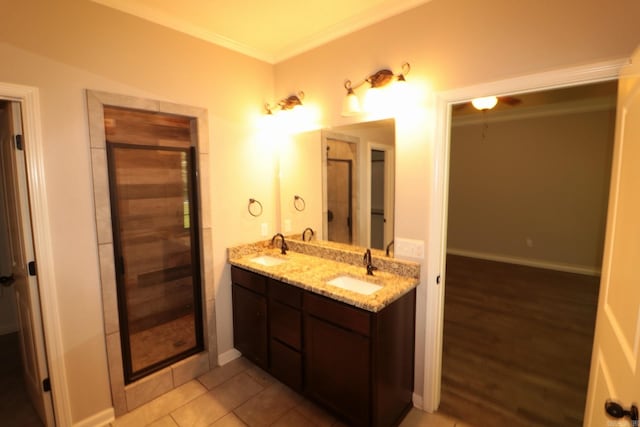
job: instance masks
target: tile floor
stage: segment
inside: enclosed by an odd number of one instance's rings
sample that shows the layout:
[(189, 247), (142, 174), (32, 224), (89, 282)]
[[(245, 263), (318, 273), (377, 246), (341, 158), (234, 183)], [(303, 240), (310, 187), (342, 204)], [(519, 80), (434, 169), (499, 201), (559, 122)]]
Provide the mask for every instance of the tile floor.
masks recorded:
[[(189, 427), (208, 426), (212, 427), (261, 426), (271, 426), (286, 427), (290, 426), (321, 427), (327, 426), (344, 427), (345, 425), (326, 412), (288, 388), (263, 371), (241, 357), (221, 367), (216, 368), (197, 378), (116, 419), (110, 427)], [(443, 415), (427, 413), (413, 409), (401, 423), (401, 427), (472, 427)]]

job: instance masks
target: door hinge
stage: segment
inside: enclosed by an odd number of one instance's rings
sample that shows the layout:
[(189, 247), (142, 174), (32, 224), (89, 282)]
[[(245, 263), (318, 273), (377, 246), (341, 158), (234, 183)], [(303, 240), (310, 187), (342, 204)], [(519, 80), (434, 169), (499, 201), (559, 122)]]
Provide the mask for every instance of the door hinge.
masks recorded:
[(43, 389), (44, 392), (48, 392), (51, 391), (51, 385), (50, 380), (49, 378), (45, 378), (42, 383)]
[(23, 151), (23, 140), (22, 135), (18, 134), (14, 135), (14, 136), (16, 148), (18, 150)]
[(36, 276), (36, 265), (35, 261), (32, 261), (28, 263), (28, 271), (30, 276)]

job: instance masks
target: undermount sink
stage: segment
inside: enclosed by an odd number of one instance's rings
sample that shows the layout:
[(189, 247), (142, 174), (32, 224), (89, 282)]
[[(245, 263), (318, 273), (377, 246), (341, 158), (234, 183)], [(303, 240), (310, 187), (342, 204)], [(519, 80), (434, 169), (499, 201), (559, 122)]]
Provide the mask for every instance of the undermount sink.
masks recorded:
[(327, 284), (351, 291), (361, 294), (366, 295), (371, 295), (383, 287), (381, 286), (349, 276), (339, 276), (327, 282)]
[(254, 258), (251, 258), (250, 261), (261, 265), (269, 267), (270, 266), (276, 266), (281, 264), (287, 261), (286, 259), (279, 258), (266, 255), (262, 255)]

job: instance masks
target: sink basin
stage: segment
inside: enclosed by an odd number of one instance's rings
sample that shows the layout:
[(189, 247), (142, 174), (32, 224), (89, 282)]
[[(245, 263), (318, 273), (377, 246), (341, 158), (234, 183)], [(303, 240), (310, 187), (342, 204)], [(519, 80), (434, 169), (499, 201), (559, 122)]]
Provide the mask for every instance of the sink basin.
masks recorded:
[(250, 259), (250, 261), (264, 266), (276, 266), (281, 264), (287, 261), (286, 259), (279, 258), (266, 255), (263, 255)]
[(366, 295), (371, 295), (383, 287), (381, 286), (348, 276), (339, 276), (327, 282), (327, 284), (351, 291), (361, 294)]

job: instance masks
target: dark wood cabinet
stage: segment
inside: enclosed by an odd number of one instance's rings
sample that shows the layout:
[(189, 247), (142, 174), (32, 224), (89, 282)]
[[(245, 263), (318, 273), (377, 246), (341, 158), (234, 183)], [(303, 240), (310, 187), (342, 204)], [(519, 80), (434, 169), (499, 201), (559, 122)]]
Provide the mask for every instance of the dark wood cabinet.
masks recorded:
[(232, 274), (232, 293), (233, 307), (234, 345), (245, 357), (264, 369), (268, 369), (268, 333), (266, 287), (266, 279), (262, 276), (240, 269), (233, 269)]
[(270, 340), (270, 372), (281, 381), (299, 392), (303, 392), (302, 365), (302, 300), (303, 290), (275, 280), (269, 279), (269, 295), (268, 299)]
[(305, 319), (305, 391), (310, 396), (335, 412), (339, 413), (348, 420), (350, 425), (369, 425), (370, 415), (371, 374), (370, 363), (369, 338), (316, 317), (308, 315)]
[(234, 335), (236, 348), (281, 381), (345, 420), (349, 425), (384, 427), (397, 425), (412, 406), (414, 367), (415, 289), (376, 313), (368, 311), (232, 266)]

